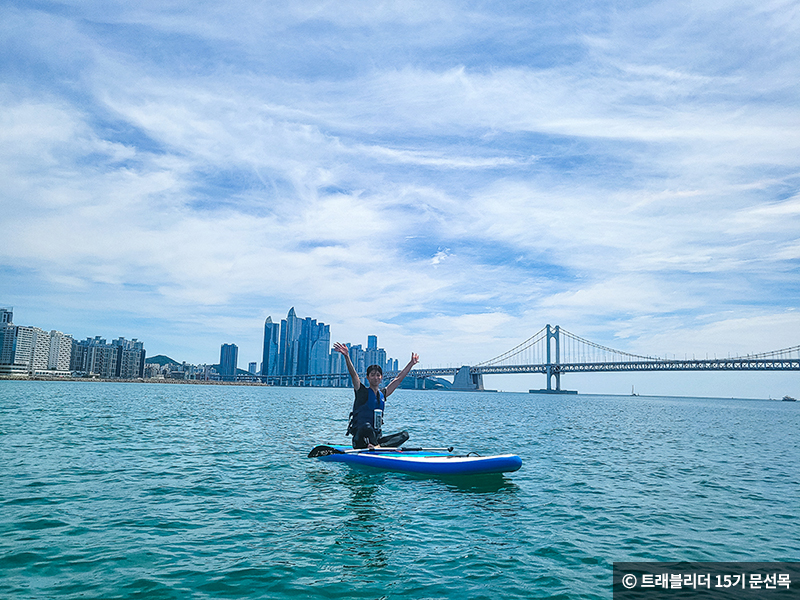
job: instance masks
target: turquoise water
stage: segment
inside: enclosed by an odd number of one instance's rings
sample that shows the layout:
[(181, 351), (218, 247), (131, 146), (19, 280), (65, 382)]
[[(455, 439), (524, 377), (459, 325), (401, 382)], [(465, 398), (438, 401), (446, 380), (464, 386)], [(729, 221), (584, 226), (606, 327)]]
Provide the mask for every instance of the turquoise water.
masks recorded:
[(488, 454), (512, 451), (523, 457), (523, 469), (507, 476), (443, 480), (363, 470), (304, 458), (317, 443), (342, 442), (352, 398), (350, 390), (136, 384), (20, 382), (0, 382), (0, 598), (366, 598), (413, 599), (438, 598), (610, 598), (613, 561), (787, 561), (800, 559), (800, 469), (798, 443), (800, 404), (775, 401), (593, 396), (554, 397), (526, 394), (399, 391), (389, 400), (387, 430), (408, 429), (413, 443), (457, 446), (456, 451)]

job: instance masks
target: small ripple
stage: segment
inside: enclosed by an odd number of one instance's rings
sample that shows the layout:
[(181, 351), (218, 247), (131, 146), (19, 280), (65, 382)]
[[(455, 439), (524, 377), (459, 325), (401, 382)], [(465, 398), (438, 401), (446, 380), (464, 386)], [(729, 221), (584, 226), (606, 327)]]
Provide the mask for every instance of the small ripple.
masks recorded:
[(16, 568), (23, 567), (28, 565), (40, 563), (47, 560), (47, 556), (34, 552), (24, 551), (1, 556), (0, 557), (0, 565), (4, 568)]
[(34, 497), (29, 497), (17, 498), (5, 501), (1, 504), (5, 506), (23, 506), (46, 505), (50, 505), (59, 504), (59, 501), (47, 497), (38, 496)]
[(70, 525), (62, 521), (53, 519), (42, 518), (33, 520), (18, 522), (14, 525), (17, 530), (28, 531), (34, 531), (64, 527), (68, 527)]

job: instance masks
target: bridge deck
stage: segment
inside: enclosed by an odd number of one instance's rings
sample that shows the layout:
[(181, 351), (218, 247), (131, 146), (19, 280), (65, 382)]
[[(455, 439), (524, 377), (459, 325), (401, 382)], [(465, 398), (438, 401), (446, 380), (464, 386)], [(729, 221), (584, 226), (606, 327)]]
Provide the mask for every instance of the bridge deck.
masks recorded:
[[(526, 373), (547, 374), (549, 366), (551, 374), (560, 373), (652, 371), (800, 371), (800, 359), (692, 359), (690, 360), (676, 360), (654, 361), (562, 363), (558, 364), (502, 365), (471, 367), (469, 373), (482, 375), (497, 374), (521, 374)], [(270, 381), (277, 384), (300, 381), (343, 380), (346, 386), (349, 382), (349, 374), (325, 374), (298, 376), (278, 376), (266, 378)], [(459, 369), (453, 367), (433, 369), (417, 369), (410, 372), (409, 376), (421, 378), (426, 377), (443, 377), (454, 376)], [(386, 372), (386, 379), (396, 376), (397, 372)]]

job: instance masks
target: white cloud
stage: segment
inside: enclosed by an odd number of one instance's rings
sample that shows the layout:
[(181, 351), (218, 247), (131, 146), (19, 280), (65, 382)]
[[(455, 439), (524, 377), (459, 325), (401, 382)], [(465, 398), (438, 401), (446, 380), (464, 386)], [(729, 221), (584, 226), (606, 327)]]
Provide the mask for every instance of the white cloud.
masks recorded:
[(73, 7), (73, 15), (5, 8), (5, 31), (19, 48), (0, 93), (0, 169), (5, 185), (0, 264), (52, 283), (41, 304), (57, 306), (64, 294), (109, 294), (133, 315), (172, 314), (177, 328), (188, 327), (186, 314), (235, 313), (211, 328), (245, 330), (261, 318), (254, 310), (285, 312), (294, 303), (306, 313), (366, 336), (372, 326), (385, 328), (387, 341), (449, 360), (486, 360), (553, 319), (593, 333), (667, 346), (688, 329), (735, 344), (722, 330), (749, 335), (746, 319), (794, 332), (796, 281), (800, 115), (794, 84), (800, 71), (797, 8), (790, 3), (657, 3), (611, 12), (591, 7), (538, 20), (525, 10), (407, 2), (318, 4), (240, 5), (85, 4)]

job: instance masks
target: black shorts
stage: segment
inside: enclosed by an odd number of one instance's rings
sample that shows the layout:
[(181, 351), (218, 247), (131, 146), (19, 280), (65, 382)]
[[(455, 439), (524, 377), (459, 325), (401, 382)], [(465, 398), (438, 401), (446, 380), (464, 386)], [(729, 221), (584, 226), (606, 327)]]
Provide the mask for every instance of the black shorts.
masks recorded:
[(371, 424), (364, 424), (358, 428), (353, 436), (352, 444), (354, 449), (362, 449), (367, 448), (370, 443), (375, 446), (379, 445), (385, 447), (398, 447), (409, 439), (409, 434), (405, 431), (385, 436), (381, 436), (381, 431), (376, 431)]

